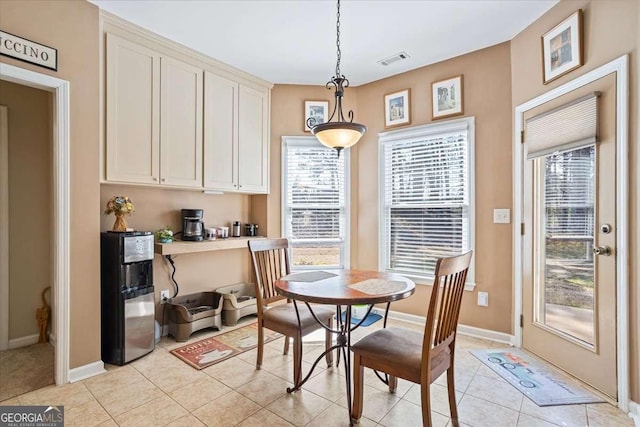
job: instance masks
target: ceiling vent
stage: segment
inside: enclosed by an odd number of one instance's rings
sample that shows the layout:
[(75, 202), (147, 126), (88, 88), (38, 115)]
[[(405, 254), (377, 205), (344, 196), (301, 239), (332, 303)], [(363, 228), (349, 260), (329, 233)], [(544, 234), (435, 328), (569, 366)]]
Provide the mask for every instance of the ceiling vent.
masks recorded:
[(409, 58), (410, 57), (407, 53), (403, 51), (385, 59), (378, 61), (379, 64), (386, 66), (398, 61), (404, 60)]

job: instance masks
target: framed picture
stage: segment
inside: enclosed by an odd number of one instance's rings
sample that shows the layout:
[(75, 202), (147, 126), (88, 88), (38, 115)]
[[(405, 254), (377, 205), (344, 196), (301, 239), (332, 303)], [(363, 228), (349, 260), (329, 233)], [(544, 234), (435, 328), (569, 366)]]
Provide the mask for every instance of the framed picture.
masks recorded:
[(546, 84), (575, 69), (583, 65), (583, 56), (582, 52), (583, 48), (582, 21), (582, 10), (578, 9), (577, 11), (542, 36), (543, 68), (543, 83)]
[(304, 130), (308, 132), (311, 130), (309, 125), (314, 126), (328, 121), (328, 117), (329, 101), (305, 101), (305, 109)]
[(463, 115), (463, 75), (457, 76), (438, 81), (432, 83), (432, 119), (437, 119), (459, 115)]
[(401, 91), (386, 95), (384, 99), (385, 105), (385, 128), (410, 124), (410, 89), (406, 89)]

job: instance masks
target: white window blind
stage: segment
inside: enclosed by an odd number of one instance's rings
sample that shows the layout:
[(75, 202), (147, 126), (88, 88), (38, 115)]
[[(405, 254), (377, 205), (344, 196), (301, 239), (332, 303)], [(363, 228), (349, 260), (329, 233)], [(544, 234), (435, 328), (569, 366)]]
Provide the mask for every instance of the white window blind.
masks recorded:
[(292, 250), (292, 268), (327, 267), (343, 268), (348, 262), (347, 223), (348, 225), (347, 193), (348, 171), (348, 150), (343, 151), (339, 157), (335, 150), (324, 147), (314, 137), (283, 137), (283, 234), (289, 239)]
[(381, 238), (383, 245), (381, 261), (383, 269), (419, 277), (432, 277), (436, 261), (440, 257), (462, 253), (473, 248), (472, 169), (473, 119), (462, 119), (439, 124), (429, 125), (404, 131), (396, 131), (381, 135), (381, 210)]
[(600, 92), (596, 92), (526, 120), (525, 125), (525, 139), (527, 155), (527, 160), (555, 153), (588, 146), (597, 142), (598, 123), (597, 102)]
[(544, 157), (545, 174), (544, 185), (545, 224), (547, 237), (553, 239), (582, 239), (594, 237), (594, 212), (595, 188), (594, 184), (595, 164), (595, 145), (565, 152), (557, 155)]

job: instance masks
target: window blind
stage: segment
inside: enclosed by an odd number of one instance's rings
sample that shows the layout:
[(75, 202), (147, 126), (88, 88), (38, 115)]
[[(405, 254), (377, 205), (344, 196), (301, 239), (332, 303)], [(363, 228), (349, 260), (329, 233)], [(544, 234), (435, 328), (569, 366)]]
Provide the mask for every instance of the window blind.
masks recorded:
[(598, 91), (591, 94), (549, 111), (530, 118), (525, 121), (525, 145), (527, 153), (527, 160), (548, 155), (557, 152), (583, 147), (597, 142), (598, 119), (597, 108), (597, 100), (600, 94)]
[[(343, 265), (347, 218), (345, 205), (346, 193), (345, 171), (347, 154), (343, 152), (338, 158), (335, 151), (322, 146), (314, 138), (305, 140), (289, 140), (284, 143), (283, 170), (283, 230), (293, 249), (292, 265)], [(329, 251), (329, 255), (322, 257), (320, 248), (334, 248), (338, 251)], [(295, 248), (311, 248), (302, 259), (295, 255), (304, 252)], [(311, 253), (313, 248), (317, 248), (317, 253)]]
[(384, 197), (383, 215), (384, 269), (416, 276), (432, 276), (437, 258), (461, 253), (471, 248), (470, 181), (469, 127), (463, 122), (458, 128), (435, 133), (427, 128), (424, 135), (405, 139), (399, 138), (382, 144), (383, 171), (382, 190)]
[(594, 183), (595, 167), (595, 147), (591, 146), (574, 150), (545, 158), (544, 200), (546, 220), (545, 224), (547, 237), (552, 238), (570, 239), (574, 238), (579, 239), (592, 237), (594, 233), (594, 211), (595, 189)]

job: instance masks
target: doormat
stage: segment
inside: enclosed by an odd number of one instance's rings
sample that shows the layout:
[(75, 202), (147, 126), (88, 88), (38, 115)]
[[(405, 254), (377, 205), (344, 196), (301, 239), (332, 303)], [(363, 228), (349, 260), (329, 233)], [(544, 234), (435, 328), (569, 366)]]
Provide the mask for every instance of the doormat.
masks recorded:
[(568, 377), (559, 372), (545, 367), (543, 363), (532, 356), (519, 349), (488, 349), (469, 351), (477, 358), (539, 406), (548, 406), (593, 403), (605, 402), (605, 400), (597, 396), (578, 384)]
[[(374, 313), (369, 313), (366, 317), (362, 324), (360, 326), (366, 327), (369, 326), (382, 318), (382, 316), (378, 314)], [(352, 316), (351, 320), (351, 324), (356, 325), (363, 319), (357, 319)], [(342, 312), (342, 321), (344, 322), (346, 319), (346, 312)]]
[[(258, 327), (256, 322), (252, 324), (227, 332), (208, 338), (197, 341), (169, 351), (175, 356), (196, 369), (200, 370), (244, 352), (256, 348), (258, 341)], [(264, 329), (264, 340), (265, 344), (282, 336), (281, 334), (271, 331), (268, 329)]]

